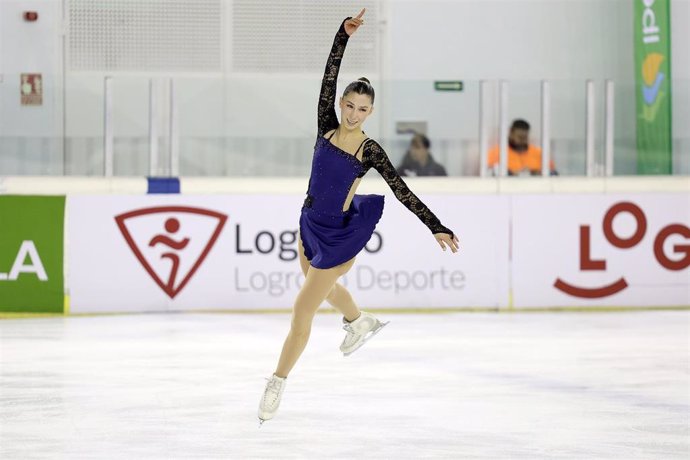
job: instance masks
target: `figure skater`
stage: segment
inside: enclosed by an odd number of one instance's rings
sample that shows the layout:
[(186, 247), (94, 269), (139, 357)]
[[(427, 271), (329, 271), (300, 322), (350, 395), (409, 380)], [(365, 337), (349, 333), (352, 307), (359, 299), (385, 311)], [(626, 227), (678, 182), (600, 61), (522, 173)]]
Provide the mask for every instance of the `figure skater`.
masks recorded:
[(397, 173), (382, 147), (375, 141), (368, 138), (362, 130), (362, 124), (373, 111), (374, 90), (367, 79), (362, 78), (349, 84), (339, 101), (341, 115), (339, 124), (334, 107), (339, 67), (349, 38), (363, 23), (364, 8), (355, 18), (347, 17), (337, 32), (327, 61), (318, 104), (318, 130), (307, 194), (301, 211), (298, 243), (301, 268), (305, 276), (305, 281), (294, 303), (290, 330), (284, 343), (276, 370), (268, 380), (258, 411), (260, 422), (273, 418), (279, 406), (288, 375), (305, 348), (310, 334), (313, 317), (324, 299), (342, 314), (346, 335), (340, 347), (345, 356), (354, 352), (385, 325), (372, 314), (360, 311), (347, 290), (335, 281), (352, 267), (356, 256), (368, 242), (382, 214), (385, 198), (380, 195), (354, 195), (362, 177), (373, 167), (385, 180), (399, 201), (418, 217), (430, 230), (443, 250), (448, 246), (454, 254), (458, 249), (458, 239), (411, 191)]

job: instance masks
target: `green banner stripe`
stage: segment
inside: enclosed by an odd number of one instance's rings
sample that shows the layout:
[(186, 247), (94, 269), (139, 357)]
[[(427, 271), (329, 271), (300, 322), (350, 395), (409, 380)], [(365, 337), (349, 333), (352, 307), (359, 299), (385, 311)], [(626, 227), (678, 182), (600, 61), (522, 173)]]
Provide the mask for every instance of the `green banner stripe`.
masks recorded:
[(670, 0), (635, 0), (634, 34), (637, 122), (637, 168), (639, 174), (672, 174), (671, 63), (670, 30)]
[(63, 247), (65, 196), (0, 196), (0, 230), (2, 234), (0, 238), (0, 312), (9, 312), (62, 313), (64, 305)]

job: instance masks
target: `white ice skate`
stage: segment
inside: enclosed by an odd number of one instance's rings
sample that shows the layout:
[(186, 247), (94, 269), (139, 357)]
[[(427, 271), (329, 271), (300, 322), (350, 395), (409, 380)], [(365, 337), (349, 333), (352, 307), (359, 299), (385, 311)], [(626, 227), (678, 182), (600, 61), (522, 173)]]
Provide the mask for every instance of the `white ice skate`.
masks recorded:
[(343, 328), (347, 333), (339, 349), (343, 352), (344, 356), (348, 356), (362, 346), (383, 328), (389, 322), (381, 322), (372, 314), (362, 311), (360, 316), (351, 322), (349, 322), (343, 318)]
[(286, 378), (277, 377), (275, 374), (268, 378), (265, 390), (259, 406), (258, 415), (260, 422), (260, 426), (265, 421), (273, 418), (280, 404), (282, 395), (286, 384)]

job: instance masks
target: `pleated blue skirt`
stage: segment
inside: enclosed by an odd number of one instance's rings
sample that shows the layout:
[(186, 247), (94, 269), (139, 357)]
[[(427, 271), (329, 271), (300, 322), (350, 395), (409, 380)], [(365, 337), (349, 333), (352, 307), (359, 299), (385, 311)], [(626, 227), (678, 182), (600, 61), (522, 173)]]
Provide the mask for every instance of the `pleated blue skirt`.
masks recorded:
[(382, 215), (384, 204), (384, 195), (359, 195), (355, 194), (348, 211), (337, 214), (329, 214), (306, 207), (302, 208), (299, 225), (300, 235), (306, 258), (310, 261), (311, 266), (321, 269), (328, 269), (344, 263), (356, 256), (365, 246), (371, 237)]

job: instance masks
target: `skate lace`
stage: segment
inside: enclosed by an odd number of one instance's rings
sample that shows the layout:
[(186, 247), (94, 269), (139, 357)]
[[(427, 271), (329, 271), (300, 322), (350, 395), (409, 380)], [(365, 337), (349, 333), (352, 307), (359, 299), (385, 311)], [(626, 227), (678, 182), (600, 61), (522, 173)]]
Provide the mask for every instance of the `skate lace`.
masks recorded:
[(275, 379), (269, 378), (265, 378), (268, 382), (266, 390), (264, 394), (264, 403), (266, 404), (273, 405), (277, 398), (281, 388), (282, 384), (281, 382)]

